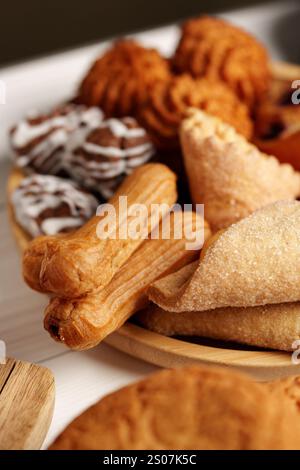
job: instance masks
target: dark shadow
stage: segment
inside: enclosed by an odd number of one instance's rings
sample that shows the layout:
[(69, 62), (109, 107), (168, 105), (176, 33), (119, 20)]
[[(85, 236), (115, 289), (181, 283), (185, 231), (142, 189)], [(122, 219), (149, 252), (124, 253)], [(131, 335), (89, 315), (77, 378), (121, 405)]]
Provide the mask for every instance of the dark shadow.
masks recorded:
[(273, 25), (272, 34), (273, 43), (277, 48), (284, 60), (289, 62), (296, 63), (300, 63), (300, 50), (299, 46), (300, 40), (300, 2), (295, 9), (295, 6), (291, 12), (281, 16)]

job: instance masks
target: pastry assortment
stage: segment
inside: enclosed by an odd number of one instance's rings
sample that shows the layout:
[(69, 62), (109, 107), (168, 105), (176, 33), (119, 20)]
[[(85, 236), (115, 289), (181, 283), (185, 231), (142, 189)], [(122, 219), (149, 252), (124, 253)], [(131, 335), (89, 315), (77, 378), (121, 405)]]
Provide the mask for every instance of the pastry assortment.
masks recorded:
[[(48, 113), (31, 115), (10, 130), (10, 139), (18, 174), (16, 188), (10, 190), (10, 208), (13, 224), (26, 233), (26, 248), (23, 255), (23, 277), (33, 290), (51, 295), (44, 317), (44, 326), (53, 339), (76, 351), (94, 347), (130, 319), (144, 328), (166, 336), (196, 336), (291, 352), (295, 340), (300, 339), (300, 201), (299, 107), (290, 104), (289, 81), (279, 86), (270, 73), (270, 60), (264, 47), (246, 32), (219, 19), (200, 16), (184, 23), (178, 45), (171, 58), (162, 57), (159, 52), (127, 39), (116, 41), (92, 66), (83, 79), (72, 102), (61, 104)], [(166, 371), (105, 398), (74, 421), (53, 444), (52, 448), (87, 449), (193, 448), (208, 449), (298, 448), (300, 432), (298, 416), (299, 378), (260, 385), (230, 371), (191, 368), (179, 371)], [(203, 242), (190, 249), (186, 246), (197, 230), (203, 234)], [(125, 229), (139, 225), (141, 229), (136, 237), (123, 237)], [(167, 238), (162, 235), (164, 222), (168, 216), (172, 228)], [(161, 207), (154, 225), (151, 210), (153, 206)], [(141, 206), (146, 210), (138, 217), (133, 208)], [(179, 208), (177, 188), (184, 188), (187, 181), (189, 190), (181, 190)], [(204, 204), (204, 216), (198, 213), (199, 204)], [(183, 204), (193, 202), (193, 209), (186, 210)], [(152, 237), (154, 226), (159, 237)], [(114, 221), (108, 205), (117, 217)]]
[[(299, 126), (299, 109), (291, 104), (290, 83), (272, 80), (267, 52), (253, 36), (218, 18), (200, 17), (184, 22), (174, 56), (168, 59), (130, 39), (118, 40), (94, 63), (81, 83), (74, 101), (57, 106), (47, 114), (31, 115), (15, 126), (10, 133), (15, 165), (25, 174), (11, 195), (11, 209), (14, 220), (33, 241), (26, 247), (23, 258), (23, 278), (32, 289), (52, 295), (43, 324), (53, 338), (75, 349), (86, 349), (94, 346), (144, 307), (135, 319), (150, 329), (168, 335), (199, 335), (265, 347), (289, 350), (298, 337), (299, 257), (297, 242), (300, 231), (299, 219), (300, 175), (296, 161), (280, 162), (277, 157), (258, 149), (255, 143), (285, 125), (289, 134)], [(156, 222), (162, 221), (177, 199), (176, 176), (170, 168), (177, 169), (178, 188), (185, 188), (186, 180), (190, 191), (180, 195), (180, 203), (204, 204), (205, 220), (201, 218), (205, 244), (201, 252), (187, 249), (185, 235), (178, 240), (173, 231), (168, 239), (151, 240), (153, 222), (149, 216), (152, 205), (162, 204), (164, 208)], [(136, 224), (136, 218), (122, 206), (121, 197), (127, 198), (128, 207), (143, 204), (147, 210), (140, 221), (144, 228), (136, 237), (123, 239), (122, 234), (128, 223)], [(98, 228), (106, 216), (96, 204), (106, 199), (118, 217), (112, 233), (99, 235)], [(182, 213), (178, 212), (171, 220), (182, 228)], [(188, 226), (201, 216), (191, 213), (184, 223)]]
[(289, 163), (295, 167), (295, 169), (300, 170), (300, 155), (299, 151), (300, 143), (300, 130), (299, 126), (300, 112), (299, 105), (293, 104), (292, 100), (294, 92), (297, 102), (299, 99), (299, 91), (295, 87), (291, 81), (274, 81), (267, 96), (260, 104), (256, 112), (255, 133), (255, 144), (263, 151), (275, 155), (282, 163)]
[(299, 449), (300, 435), (299, 413), (300, 383), (299, 377), (291, 377), (267, 383), (255, 383), (245, 375), (225, 369), (193, 366), (174, 370), (160, 371), (141, 381), (111, 394), (105, 397), (74, 420), (60, 435), (51, 446), (49, 450), (109, 450), (165, 449), (238, 450), (254, 450)]

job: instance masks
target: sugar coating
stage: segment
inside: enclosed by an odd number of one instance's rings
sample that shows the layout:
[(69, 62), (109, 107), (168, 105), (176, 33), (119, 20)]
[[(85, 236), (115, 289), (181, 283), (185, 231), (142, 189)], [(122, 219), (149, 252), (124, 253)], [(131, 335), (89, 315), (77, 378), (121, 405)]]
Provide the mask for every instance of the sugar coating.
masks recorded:
[(226, 227), (250, 214), (254, 211), (277, 200), (294, 199), (300, 194), (300, 176), (289, 164), (280, 164), (276, 158), (262, 153), (231, 127), (218, 119), (198, 110), (190, 109), (187, 117), (183, 122), (180, 133), (186, 169), (188, 175), (191, 192), (194, 203), (205, 203), (205, 216), (214, 231)]
[(228, 228), (209, 246), (194, 275), (184, 289), (172, 294), (165, 292), (159, 285), (159, 281), (153, 286), (150, 297), (160, 306), (171, 311), (201, 311), (224, 307), (242, 307), (300, 301), (300, 201), (279, 201), (257, 211), (248, 217)]

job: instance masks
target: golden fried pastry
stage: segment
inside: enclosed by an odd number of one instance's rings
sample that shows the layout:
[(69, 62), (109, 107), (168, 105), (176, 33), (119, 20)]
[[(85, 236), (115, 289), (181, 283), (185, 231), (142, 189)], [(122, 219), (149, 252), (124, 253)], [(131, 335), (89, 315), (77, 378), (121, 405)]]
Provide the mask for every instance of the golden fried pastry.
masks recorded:
[(148, 101), (142, 109), (139, 116), (141, 121), (151, 136), (156, 146), (162, 148), (170, 148), (178, 146), (178, 130), (181, 122), (188, 108), (192, 106), (203, 110), (216, 116), (235, 127), (239, 132), (247, 138), (250, 138), (252, 133), (252, 124), (246, 106), (240, 102), (231, 90), (224, 84), (217, 81), (206, 79), (194, 79), (188, 75), (182, 75), (163, 82), (156, 83), (149, 94)]
[(300, 174), (295, 172), (291, 166), (286, 164), (279, 164), (277, 159), (262, 153), (254, 146), (248, 142), (232, 128), (218, 119), (198, 110), (191, 109), (188, 116), (182, 123), (180, 134), (186, 169), (192, 197), (194, 203), (203, 203), (205, 207), (205, 216), (214, 231), (227, 226), (245, 217), (257, 209), (275, 201), (283, 199), (295, 199), (300, 193)]
[(178, 287), (178, 279), (172, 280), (172, 275), (154, 283), (149, 289), (149, 298), (164, 309), (177, 312), (192, 311), (202, 311), (225, 307), (244, 307), (300, 301), (300, 201), (279, 201), (261, 209), (223, 231), (211, 241), (207, 241), (208, 247), (203, 247), (203, 253), (198, 267), (193, 275), (182, 285)]
[(89, 106), (93, 105), (98, 106), (103, 110), (107, 116), (121, 116), (135, 115), (137, 111), (146, 99), (149, 92), (157, 81), (165, 80), (169, 78), (170, 72), (168, 62), (163, 58), (159, 54), (155, 49), (147, 49), (132, 40), (120, 40), (113, 45), (103, 56), (96, 60), (80, 85), (78, 102)]
[(173, 61), (175, 69), (181, 73), (188, 72), (194, 77), (206, 77), (210, 79), (218, 79), (225, 82), (235, 93), (251, 110), (263, 98), (270, 84), (270, 73), (268, 65), (268, 56), (264, 47), (250, 34), (220, 19), (204, 16), (184, 22), (182, 29), (182, 34)]
[(202, 366), (160, 371), (143, 380), (111, 394), (105, 397), (74, 420), (61, 434), (50, 447), (50, 450), (94, 450), (107, 449), (111, 450), (164, 449), (193, 449), (214, 450), (231, 449), (235, 450), (284, 449), (300, 449), (299, 397), (300, 378), (294, 377), (275, 381), (267, 384), (255, 382), (245, 375), (223, 368), (210, 368)]
[(178, 211), (170, 215), (170, 235), (168, 239), (163, 238), (162, 226), (159, 238), (146, 240), (142, 245), (129, 259), (106, 286), (97, 292), (76, 300), (66, 300), (54, 297), (47, 308), (44, 323), (45, 327), (54, 338), (72, 349), (87, 349), (95, 346), (109, 334), (117, 329), (134, 313), (145, 306), (148, 301), (146, 293), (147, 287), (155, 280), (168, 273), (172, 272), (198, 258), (200, 246), (196, 250), (187, 249), (187, 240), (192, 240), (194, 231), (204, 229), (205, 240), (210, 234), (209, 228), (200, 216), (192, 212), (184, 214)]
[(152, 331), (167, 336), (192, 336), (205, 337), (219, 340), (228, 341), (264, 348), (287, 351), (294, 350), (293, 342), (300, 339), (300, 302), (286, 303), (252, 307), (232, 307), (222, 308), (200, 312), (196, 311), (175, 313), (164, 310), (153, 303), (136, 315), (136, 319), (139, 324)]
[[(167, 167), (161, 164), (148, 164), (138, 168), (129, 176), (125, 180), (111, 199), (110, 203), (115, 212), (116, 217), (105, 212), (95, 216), (78, 230), (64, 237), (38, 237), (30, 243), (23, 256), (23, 271), (24, 279), (30, 287), (38, 291), (55, 293), (57, 295), (73, 299), (106, 285), (121, 266), (139, 246), (142, 242), (145, 235), (141, 229), (135, 238), (122, 235), (124, 227), (130, 228), (130, 224), (135, 224), (137, 220), (150, 232), (153, 221), (148, 213), (138, 214), (130, 213), (136, 204), (142, 204), (149, 210), (152, 204), (163, 204), (163, 209), (159, 215), (161, 218), (176, 201), (176, 176)], [(109, 229), (113, 231), (110, 235), (98, 230), (101, 223), (106, 224), (106, 220), (111, 222)], [(127, 206), (127, 210), (124, 211), (123, 201)], [(121, 198), (119, 196), (127, 197), (126, 202)], [(102, 231), (106, 231), (105, 226)]]

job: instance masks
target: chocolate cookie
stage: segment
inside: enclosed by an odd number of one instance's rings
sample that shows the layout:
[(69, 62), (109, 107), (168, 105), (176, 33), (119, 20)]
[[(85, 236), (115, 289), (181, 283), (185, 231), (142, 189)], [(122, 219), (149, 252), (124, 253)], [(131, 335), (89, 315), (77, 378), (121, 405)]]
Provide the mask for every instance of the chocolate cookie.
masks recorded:
[(34, 174), (22, 180), (21, 185), (12, 193), (11, 200), (14, 215), (16, 220), (25, 231), (33, 237), (40, 235), (50, 235), (69, 232), (83, 225), (87, 220), (93, 216), (98, 205), (98, 201), (90, 194), (83, 191), (74, 183), (64, 179), (55, 176)]
[(44, 174), (59, 174), (64, 168), (64, 163), (67, 146), (73, 145), (82, 138), (82, 134), (88, 132), (99, 124), (103, 118), (103, 112), (97, 108), (88, 108), (71, 104), (67, 104), (59, 107), (48, 114), (30, 116), (19, 123), (11, 130), (10, 134), (11, 146), (14, 152), (14, 160), (16, 165), (28, 173), (32, 172), (36, 172)]
[(154, 148), (147, 133), (138, 123), (134, 118), (128, 117), (120, 119), (113, 118), (103, 121), (98, 127), (88, 134), (83, 144), (68, 154), (67, 161), (67, 169), (70, 175), (83, 186), (90, 188), (100, 193), (104, 198), (108, 199), (125, 176), (130, 173), (137, 167), (147, 162), (154, 155)]

